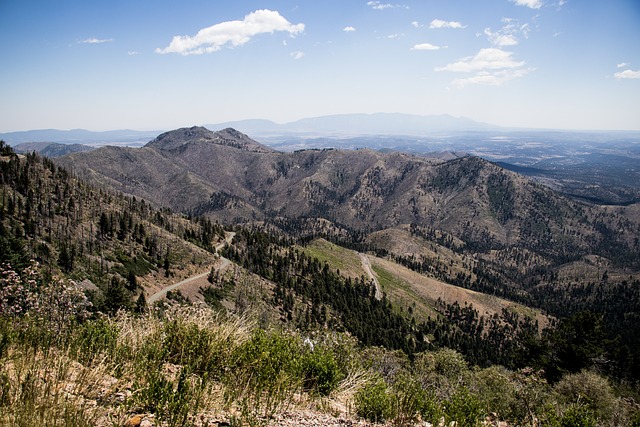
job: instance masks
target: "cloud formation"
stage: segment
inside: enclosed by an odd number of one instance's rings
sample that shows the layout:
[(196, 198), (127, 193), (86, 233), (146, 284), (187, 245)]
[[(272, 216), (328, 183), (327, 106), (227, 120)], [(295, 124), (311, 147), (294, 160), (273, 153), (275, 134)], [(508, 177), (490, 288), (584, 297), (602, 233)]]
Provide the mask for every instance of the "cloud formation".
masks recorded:
[(355, 32), (356, 30), (356, 28), (352, 26), (348, 26), (343, 29), (344, 32)]
[(446, 21), (438, 19), (435, 19), (431, 21), (430, 26), (431, 29), (450, 28), (455, 29), (466, 28), (466, 25), (462, 25), (460, 22), (454, 21)]
[(503, 18), (502, 21), (504, 26), (495, 32), (490, 28), (485, 28), (483, 33), (494, 46), (510, 46), (517, 45), (519, 42), (518, 37), (528, 38), (531, 29), (528, 23), (520, 25), (517, 19)]
[(435, 69), (435, 71), (447, 71), (459, 73), (475, 73), (473, 77), (455, 79), (452, 84), (460, 89), (469, 84), (500, 85), (505, 82), (528, 74), (533, 69), (527, 68), (523, 68), (526, 62), (522, 61), (517, 61), (512, 58), (513, 53), (497, 48), (483, 48), (474, 56), (465, 57), (458, 61)]
[(111, 42), (115, 39), (109, 38), (111, 39), (103, 39), (93, 38), (89, 38), (84, 40), (78, 41), (78, 43), (83, 44), (98, 44)]
[(302, 33), (305, 27), (304, 23), (292, 24), (276, 11), (264, 9), (253, 12), (245, 16), (242, 21), (227, 21), (202, 29), (194, 36), (174, 36), (169, 46), (163, 49), (158, 48), (154, 51), (159, 54), (176, 53), (183, 55), (203, 54), (219, 51), (226, 45), (236, 47), (244, 45), (257, 35), (267, 33), (273, 33), (277, 31), (286, 32), (293, 36)]
[(484, 33), (487, 37), (489, 41), (493, 44), (497, 46), (508, 46), (517, 45), (518, 41), (513, 34), (506, 33), (500, 30), (496, 31), (497, 32), (492, 32), (491, 28), (485, 28)]
[(404, 5), (398, 4), (383, 3), (379, 1), (368, 1), (367, 4), (369, 6), (373, 9), (376, 10), (381, 10), (397, 8), (403, 8), (408, 9), (408, 6)]
[(303, 58), (305, 55), (305, 53), (301, 51), (295, 51), (290, 53), (291, 57), (297, 60)]
[(618, 80), (625, 79), (640, 79), (640, 70), (634, 70), (628, 69), (623, 71), (615, 73), (614, 75)]
[(463, 88), (468, 85), (473, 84), (478, 84), (494, 86), (499, 86), (506, 82), (524, 76), (533, 70), (522, 68), (521, 69), (511, 70), (502, 70), (494, 73), (486, 72), (481, 72), (472, 77), (467, 78), (455, 79), (452, 81), (452, 85), (457, 88)]
[(628, 66), (629, 64), (625, 62), (623, 62), (618, 64), (617, 63), (617, 68), (623, 68)]
[(483, 48), (474, 56), (466, 57), (457, 62), (449, 64), (444, 67), (436, 68), (436, 71), (469, 72), (487, 70), (492, 70), (521, 67), (526, 63), (523, 61), (514, 61), (512, 58), (512, 52), (505, 51), (497, 48)]
[[(539, 9), (541, 8), (543, 4), (542, 0), (510, 0), (513, 2), (517, 5), (521, 6), (525, 6), (534, 9)], [(561, 0), (560, 5), (560, 6), (564, 4), (563, 0), (562, 2)]]
[(431, 44), (432, 43), (420, 43), (422, 44), (417, 44), (412, 47), (411, 50), (438, 50), (442, 48), (446, 48), (446, 46), (443, 47)]

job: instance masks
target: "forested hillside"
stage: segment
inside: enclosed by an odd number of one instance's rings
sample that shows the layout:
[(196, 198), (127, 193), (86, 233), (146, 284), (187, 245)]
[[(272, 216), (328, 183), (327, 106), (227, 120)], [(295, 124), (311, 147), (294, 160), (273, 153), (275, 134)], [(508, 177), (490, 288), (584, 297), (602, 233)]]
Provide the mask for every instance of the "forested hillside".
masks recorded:
[[(271, 217), (225, 224), (236, 236), (217, 255), (216, 245), (222, 246), (226, 231), (213, 215), (176, 214), (134, 196), (90, 184), (50, 160), (34, 154), (18, 155), (2, 142), (0, 165), (0, 410), (0, 422), (9, 425), (38, 425), (55, 418), (62, 425), (121, 425), (138, 415), (154, 425), (267, 425), (292, 407), (396, 425), (458, 421), (461, 426), (506, 421), (514, 425), (629, 425), (638, 419), (636, 403), (640, 361), (637, 328), (639, 297), (634, 255), (620, 252), (637, 244), (625, 231), (634, 227), (630, 211), (601, 212), (586, 206), (562, 205), (563, 213), (590, 216), (599, 212), (599, 233), (559, 217), (552, 222), (566, 227), (541, 247), (542, 228), (528, 235), (534, 242), (528, 246), (512, 236), (503, 241), (446, 231), (425, 223), (366, 229), (320, 217)], [(423, 299), (424, 311), (395, 291), (410, 275), (395, 276), (390, 265), (405, 266), (415, 274), (524, 303), (552, 316), (541, 326), (530, 309), (514, 308), (486, 312), (462, 299)], [(377, 256), (371, 268), (387, 292), (378, 297), (371, 279), (342, 263), (344, 271), (311, 245), (320, 237), (347, 248)], [(201, 306), (179, 292), (149, 308), (144, 298), (150, 291), (208, 271), (208, 285), (201, 288)], [(563, 250), (553, 246), (553, 239), (560, 235), (576, 235), (586, 255), (552, 261)], [(251, 156), (273, 155), (249, 144), (226, 140), (223, 150), (253, 150)], [(490, 222), (511, 220), (497, 201)], [(450, 182), (442, 187), (442, 200), (454, 198)], [(476, 165), (472, 159), (456, 165), (468, 181), (464, 167)], [(28, 372), (40, 373), (46, 382), (34, 381)], [(60, 368), (54, 372), (45, 370), (52, 364)], [(481, 170), (494, 168), (480, 162)], [(609, 234), (614, 223), (621, 228)]]
[(48, 276), (63, 274), (80, 282), (88, 280), (93, 284), (88, 286), (92, 291), (98, 288), (95, 301), (99, 309), (106, 303), (106, 309), (114, 312), (122, 305), (130, 305), (132, 298), (141, 296), (145, 290), (139, 285), (153, 281), (168, 281), (191, 274), (195, 267), (212, 262), (214, 245), (225, 236), (221, 226), (207, 219), (192, 220), (153, 207), (145, 201), (88, 185), (47, 158), (35, 154), (17, 155), (2, 142), (2, 160), (0, 164), (1, 193), (0, 198), (0, 263), (7, 263), (18, 269), (25, 268), (33, 259), (44, 267)]

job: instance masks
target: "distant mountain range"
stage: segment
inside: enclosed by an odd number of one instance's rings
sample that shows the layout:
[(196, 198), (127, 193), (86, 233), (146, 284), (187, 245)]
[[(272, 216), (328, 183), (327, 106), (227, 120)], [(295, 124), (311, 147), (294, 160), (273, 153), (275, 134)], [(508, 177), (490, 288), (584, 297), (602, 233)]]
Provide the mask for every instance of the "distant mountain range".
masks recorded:
[(4, 133), (0, 133), (0, 139), (13, 146), (24, 143), (39, 142), (51, 142), (67, 144), (100, 145), (118, 145), (141, 146), (160, 133), (159, 131), (116, 130), (99, 132), (80, 129), (67, 130), (47, 129), (32, 130)]
[[(640, 132), (532, 130), (499, 127), (462, 117), (458, 118), (447, 115), (434, 115), (424, 116), (389, 113), (371, 114), (347, 114), (308, 118), (288, 123), (280, 124), (267, 120), (246, 120), (206, 125), (208, 129), (216, 130), (232, 128), (252, 136), (271, 149), (286, 152), (308, 149), (336, 148), (349, 150), (367, 148), (383, 152), (398, 152), (452, 158), (470, 154), (498, 163), (527, 175), (557, 190), (583, 199), (605, 204), (628, 204), (640, 201), (640, 168), (636, 167), (640, 159)], [(36, 151), (51, 158), (104, 145), (141, 147), (161, 132), (124, 130), (103, 132), (94, 132), (83, 130), (35, 130), (0, 134), (0, 139), (14, 146), (17, 152)]]
[(394, 135), (407, 135), (416, 136), (446, 132), (465, 132), (497, 130), (501, 127), (475, 121), (464, 117), (454, 117), (450, 115), (414, 115), (395, 113), (376, 113), (372, 114), (345, 114), (306, 118), (289, 123), (279, 124), (266, 120), (250, 120), (236, 121), (205, 125), (205, 127), (212, 129), (235, 128), (256, 137), (268, 137), (289, 135), (312, 136), (331, 136)]
[[(204, 125), (208, 128), (216, 130), (234, 128), (256, 137), (292, 136), (296, 135), (307, 136), (319, 136), (390, 135), (419, 135), (448, 132), (486, 131), (499, 129), (498, 127), (474, 121), (465, 117), (458, 118), (448, 115), (413, 115), (393, 113), (377, 113), (373, 114), (346, 114), (307, 118), (288, 123), (280, 124), (267, 120), (254, 119)], [(14, 146), (21, 143), (34, 142), (79, 143), (89, 145), (113, 145), (117, 143), (123, 145), (140, 146), (157, 136), (161, 131), (118, 130), (98, 132), (80, 129), (68, 130), (45, 129), (13, 132), (0, 134), (0, 139)]]

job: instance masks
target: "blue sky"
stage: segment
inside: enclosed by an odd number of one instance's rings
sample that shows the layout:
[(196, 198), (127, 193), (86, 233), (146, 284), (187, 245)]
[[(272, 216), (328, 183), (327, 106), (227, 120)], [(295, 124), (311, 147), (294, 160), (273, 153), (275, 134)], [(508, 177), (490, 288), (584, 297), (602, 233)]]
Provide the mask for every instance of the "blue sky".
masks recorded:
[(499, 125), (535, 128), (583, 129), (640, 129), (640, 0), (421, 0), (392, 2), (363, 0), (235, 1), (197, 0), (54, 1), (0, 0), (0, 132), (45, 128), (105, 130), (118, 129), (164, 130), (178, 127), (254, 118), (285, 122), (307, 117), (346, 113), (397, 112), (415, 114), (450, 114)]

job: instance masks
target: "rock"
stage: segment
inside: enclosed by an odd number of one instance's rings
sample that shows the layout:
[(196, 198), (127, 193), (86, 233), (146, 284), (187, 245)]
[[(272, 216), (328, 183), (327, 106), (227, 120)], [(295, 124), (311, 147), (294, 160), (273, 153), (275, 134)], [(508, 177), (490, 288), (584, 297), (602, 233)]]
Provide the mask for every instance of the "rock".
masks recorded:
[(124, 427), (141, 427), (142, 421), (144, 416), (142, 415), (135, 415), (125, 422)]

